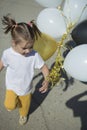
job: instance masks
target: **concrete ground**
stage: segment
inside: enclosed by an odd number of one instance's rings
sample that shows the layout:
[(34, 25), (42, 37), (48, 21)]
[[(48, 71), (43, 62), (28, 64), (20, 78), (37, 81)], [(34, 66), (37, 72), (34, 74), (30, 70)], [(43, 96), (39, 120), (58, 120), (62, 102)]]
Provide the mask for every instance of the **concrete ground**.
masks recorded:
[[(59, 84), (61, 85), (56, 85), (53, 89), (44, 94), (40, 94), (37, 89), (39, 87), (42, 80), (42, 76), (41, 76), (39, 71), (36, 71), (33, 83), (34, 83), (34, 88), (37, 88), (35, 89), (33, 91), (33, 96), (30, 110), (29, 119), (27, 124), (23, 126), (20, 126), (18, 122), (19, 116), (18, 109), (15, 110), (11, 112), (7, 112), (4, 106), (5, 86), (5, 70), (3, 70), (0, 74), (0, 130), (87, 130), (87, 85), (84, 83), (80, 82), (76, 80), (68, 79), (68, 85), (65, 83)], [(2, 30), (2, 26), (1, 21), (2, 16), (8, 14), (6, 13), (11, 13), (14, 18), (19, 22), (23, 21), (27, 22), (33, 19), (36, 19), (41, 10), (45, 9), (39, 5), (35, 0), (0, 0), (0, 57), (2, 54), (3, 50), (10, 46), (10, 40), (11, 40), (9, 35), (5, 36)], [(46, 61), (49, 67), (53, 64), (55, 57), (55, 53), (50, 59)]]

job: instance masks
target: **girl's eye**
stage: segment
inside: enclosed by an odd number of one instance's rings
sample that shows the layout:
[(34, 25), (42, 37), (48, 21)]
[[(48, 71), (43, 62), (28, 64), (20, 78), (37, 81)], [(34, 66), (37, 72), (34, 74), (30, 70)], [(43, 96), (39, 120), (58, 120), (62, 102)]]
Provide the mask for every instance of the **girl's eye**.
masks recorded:
[(30, 47), (29, 48), (29, 49), (33, 49), (33, 46), (32, 46)]
[(22, 48), (24, 50), (28, 48)]
[(21, 48), (24, 50), (28, 49), (32, 49), (34, 47), (33, 46), (26, 48)]

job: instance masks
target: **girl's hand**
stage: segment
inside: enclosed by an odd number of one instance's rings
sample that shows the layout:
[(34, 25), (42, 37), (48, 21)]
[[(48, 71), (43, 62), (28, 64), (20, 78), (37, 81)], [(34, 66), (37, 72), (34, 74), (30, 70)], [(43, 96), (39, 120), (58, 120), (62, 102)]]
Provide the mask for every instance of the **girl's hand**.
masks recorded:
[(42, 87), (39, 88), (39, 92), (43, 93), (47, 92), (49, 83), (47, 80), (44, 80), (42, 84)]

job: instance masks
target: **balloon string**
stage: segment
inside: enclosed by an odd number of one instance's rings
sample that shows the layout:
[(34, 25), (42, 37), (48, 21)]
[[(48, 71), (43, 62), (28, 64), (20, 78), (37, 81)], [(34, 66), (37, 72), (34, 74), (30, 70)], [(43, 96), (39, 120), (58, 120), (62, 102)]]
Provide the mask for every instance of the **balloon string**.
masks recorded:
[[(64, 48), (66, 48), (64, 44), (63, 45), (64, 42), (67, 38), (70, 33), (71, 30), (76, 24), (81, 17), (83, 13), (87, 6), (87, 4), (83, 9), (80, 16), (79, 17), (76, 21), (72, 23), (73, 22), (70, 22), (71, 21), (71, 17), (69, 17), (69, 23), (67, 26), (66, 33), (64, 34), (63, 35), (61, 39), (57, 44), (57, 55), (55, 61), (55, 63), (53, 67), (50, 72), (49, 76), (47, 76), (47, 80), (50, 82), (51, 82), (52, 85), (51, 86), (52, 89), (54, 85), (55, 86), (57, 83), (61, 83), (59, 82), (65, 79), (63, 78), (62, 77), (61, 70), (64, 71), (63, 64), (64, 59), (63, 58), (61, 53), (61, 49)], [(67, 19), (68, 22), (68, 18), (64, 15), (62, 10), (60, 9), (62, 8), (58, 8), (61, 12), (61, 13), (64, 17), (65, 18)], [(69, 0), (67, 0), (68, 4), (69, 6)], [(70, 9), (70, 6), (69, 7)]]
[(72, 23), (68, 25), (70, 26), (68, 26), (65, 34), (64, 33), (61, 39), (57, 44), (57, 55), (55, 61), (55, 63), (49, 74), (46, 78), (51, 84), (51, 88), (53, 88), (53, 85), (54, 87), (57, 83), (61, 83), (59, 82), (65, 79), (63, 78), (62, 77), (61, 70), (63, 70), (63, 62), (64, 60), (61, 53), (61, 49), (64, 47), (65, 47), (63, 43), (64, 43), (65, 39), (67, 38), (69, 33), (73, 26)]
[(66, 15), (65, 17), (63, 10), (62, 11), (61, 6), (58, 6), (58, 10), (59, 9), (61, 13), (64, 18), (64, 20), (67, 20), (65, 22), (67, 26), (67, 23), (71, 24), (71, 22), (74, 26), (77, 24), (81, 17), (87, 7), (87, 3), (82, 10), (82, 11), (80, 15), (77, 19), (78, 20), (76, 20), (72, 23), (71, 20), (72, 22), (70, 15), (71, 17), (70, 12), (71, 14), (70, 9), (71, 11), (69, 4), (69, 0), (67, 0), (68, 5), (69, 9), (69, 20)]
[(52, 85), (50, 86), (52, 87), (60, 80), (60, 76), (61, 76), (60, 70), (62, 66), (62, 62), (63, 60), (61, 56), (61, 51), (60, 50), (61, 48), (59, 46), (58, 51), (58, 53), (56, 58), (55, 63), (53, 67), (50, 72), (49, 76), (47, 78), (48, 81), (51, 82)]
[[(70, 32), (70, 28), (72, 28), (75, 24), (76, 23), (72, 23), (71, 20), (68, 20), (71, 19), (71, 17), (69, 17), (69, 19), (66, 17), (68, 16), (65, 16), (63, 10), (62, 11), (61, 6), (58, 6), (58, 10), (60, 11), (62, 16), (63, 16), (66, 26), (67, 27), (66, 31), (67, 33), (69, 29)], [(68, 4), (69, 4), (69, 0), (68, 0)], [(70, 21), (70, 22), (69, 23), (69, 21)], [(68, 23), (68, 24), (67, 25), (67, 23)], [(64, 35), (65, 35), (65, 34), (64, 33)], [(63, 35), (63, 37), (64, 37), (64, 36)]]
[(68, 19), (64, 14), (62, 8), (61, 10), (61, 6), (59, 6), (57, 7), (59, 11), (60, 11), (62, 16), (63, 16), (66, 26), (67, 28)]

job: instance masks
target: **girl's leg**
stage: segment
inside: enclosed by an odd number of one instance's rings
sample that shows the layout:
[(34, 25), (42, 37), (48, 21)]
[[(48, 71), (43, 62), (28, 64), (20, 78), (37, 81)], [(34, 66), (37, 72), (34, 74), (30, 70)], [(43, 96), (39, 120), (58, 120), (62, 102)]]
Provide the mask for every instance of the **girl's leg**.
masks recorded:
[(27, 116), (29, 111), (31, 100), (31, 94), (30, 94), (23, 96), (19, 96), (19, 98), (21, 105), (19, 109), (20, 116), (25, 117)]
[(7, 90), (6, 93), (4, 105), (5, 105), (6, 109), (10, 111), (10, 110), (14, 110), (16, 108), (17, 100), (17, 95), (11, 90)]

